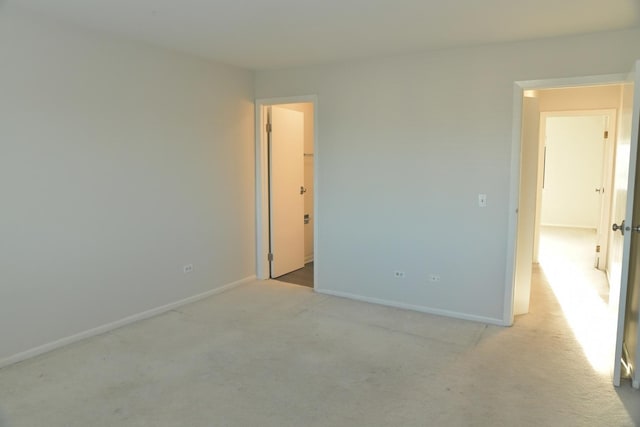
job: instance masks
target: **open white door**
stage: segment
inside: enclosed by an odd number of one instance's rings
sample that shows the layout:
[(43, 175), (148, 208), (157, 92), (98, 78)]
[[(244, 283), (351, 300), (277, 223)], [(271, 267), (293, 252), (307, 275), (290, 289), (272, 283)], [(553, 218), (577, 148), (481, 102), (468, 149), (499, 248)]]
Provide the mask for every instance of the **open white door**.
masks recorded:
[(304, 131), (304, 113), (276, 106), (272, 106), (270, 116), (269, 158), (270, 182), (270, 231), (271, 277), (275, 278), (304, 267)]
[(640, 215), (634, 215), (635, 208), (634, 200), (640, 201), (640, 197), (635, 198), (636, 184), (636, 169), (638, 146), (638, 133), (640, 122), (640, 62), (639, 60), (624, 89), (620, 124), (616, 154), (616, 164), (614, 184), (613, 206), (614, 236), (612, 240), (611, 276), (612, 280), (612, 293), (618, 290), (613, 288), (619, 276), (619, 292), (615, 354), (613, 378), (614, 385), (619, 386), (622, 375), (630, 374), (635, 388), (640, 387), (640, 377), (638, 371), (632, 367), (638, 366), (640, 354), (638, 350), (638, 300), (640, 296), (640, 272), (637, 267), (640, 257), (636, 248), (637, 233)]

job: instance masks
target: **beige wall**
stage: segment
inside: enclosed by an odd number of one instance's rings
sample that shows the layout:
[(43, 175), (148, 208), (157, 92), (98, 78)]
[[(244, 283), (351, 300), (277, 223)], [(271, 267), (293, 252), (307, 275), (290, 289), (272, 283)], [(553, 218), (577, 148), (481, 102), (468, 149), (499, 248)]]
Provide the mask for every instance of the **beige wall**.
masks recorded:
[[(0, 6), (0, 205), (0, 365), (21, 353), (165, 305), (217, 289), (255, 274), (255, 241), (253, 73), (63, 24)], [(194, 264), (193, 273), (183, 274), (185, 264)]]
[(593, 109), (618, 109), (620, 102), (620, 85), (603, 85), (601, 86), (596, 86), (577, 88), (568, 88), (541, 90), (537, 91), (541, 112), (562, 111), (588, 110)]
[[(319, 136), (316, 147), (323, 154), (316, 164), (320, 203), (317, 209), (322, 231), (317, 237), (316, 287), (318, 291), (455, 316), (497, 323), (507, 319), (505, 283), (512, 283), (507, 275), (509, 226), (515, 213), (510, 211), (511, 170), (515, 82), (628, 72), (640, 54), (640, 29), (615, 32), (427, 52), (419, 54), (287, 69), (257, 71), (256, 76), (256, 98), (317, 95)], [(478, 193), (488, 194), (488, 207), (478, 208)], [(400, 281), (392, 274), (397, 270), (406, 271), (406, 277)], [(440, 274), (442, 280), (434, 283), (428, 280), (432, 273)]]

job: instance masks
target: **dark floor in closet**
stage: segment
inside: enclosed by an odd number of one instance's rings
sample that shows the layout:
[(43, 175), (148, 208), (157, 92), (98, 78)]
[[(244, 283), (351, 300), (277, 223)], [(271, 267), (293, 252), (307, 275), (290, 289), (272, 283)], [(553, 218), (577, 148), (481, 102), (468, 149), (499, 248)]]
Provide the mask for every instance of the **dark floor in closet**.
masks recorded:
[(285, 282), (309, 287), (314, 288), (314, 262), (306, 263), (303, 268), (299, 269), (285, 275), (279, 277), (274, 280), (276, 280)]

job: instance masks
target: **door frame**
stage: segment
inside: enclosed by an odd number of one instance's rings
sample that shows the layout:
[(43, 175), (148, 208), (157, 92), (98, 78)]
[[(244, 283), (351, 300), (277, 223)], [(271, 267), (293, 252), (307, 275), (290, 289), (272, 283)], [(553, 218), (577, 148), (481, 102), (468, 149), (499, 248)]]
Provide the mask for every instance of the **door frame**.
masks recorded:
[(505, 325), (512, 325), (514, 321), (514, 299), (516, 282), (515, 271), (519, 196), (522, 125), (523, 98), (526, 91), (533, 90), (562, 88), (611, 84), (621, 84), (627, 81), (627, 73), (563, 78), (538, 80), (518, 81), (514, 82), (513, 99), (512, 134), (509, 196), (507, 234), (505, 285), (503, 308), (503, 321)]
[[(538, 173), (539, 177), (536, 198), (536, 213), (534, 243), (534, 262), (538, 262), (539, 254), (539, 249), (541, 210), (543, 204), (541, 183), (542, 179), (543, 157), (546, 133), (546, 122), (549, 118), (564, 117), (608, 116), (611, 120), (608, 124), (608, 136), (602, 161), (603, 165), (603, 178), (602, 187), (606, 190), (602, 197), (598, 222), (598, 230), (605, 224), (611, 224), (611, 212), (613, 181), (615, 146), (617, 139), (617, 109), (585, 109), (583, 110), (559, 110), (540, 112), (540, 136)], [(608, 260), (609, 237), (607, 237), (601, 245), (601, 263), (597, 269), (606, 271)]]
[[(267, 108), (274, 105), (301, 103), (313, 103), (314, 141), (314, 156), (313, 160), (314, 168), (314, 207), (313, 212), (314, 242), (314, 266), (318, 265), (318, 230), (319, 226), (318, 191), (319, 152), (318, 135), (318, 104), (316, 95), (297, 96), (255, 99), (255, 168), (256, 190), (256, 277), (261, 280), (268, 280), (270, 276), (270, 264), (268, 259), (270, 238), (269, 215), (269, 191), (268, 138), (266, 130), (267, 116)], [(314, 268), (314, 285), (317, 285), (318, 268)]]

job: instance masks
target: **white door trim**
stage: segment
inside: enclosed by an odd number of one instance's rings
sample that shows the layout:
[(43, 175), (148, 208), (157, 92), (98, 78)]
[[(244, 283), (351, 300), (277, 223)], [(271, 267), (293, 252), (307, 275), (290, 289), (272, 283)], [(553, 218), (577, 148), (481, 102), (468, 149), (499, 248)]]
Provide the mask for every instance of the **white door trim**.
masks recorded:
[[(316, 95), (271, 98), (255, 99), (255, 162), (256, 172), (255, 176), (256, 182), (256, 275), (258, 279), (265, 280), (270, 278), (268, 257), (269, 249), (269, 200), (268, 177), (268, 151), (266, 129), (266, 108), (273, 105), (299, 103), (312, 103), (314, 114), (314, 204), (313, 218), (314, 228), (314, 264), (318, 265), (318, 231), (320, 220), (318, 213), (319, 186), (318, 182), (319, 160), (318, 127), (318, 104)], [(317, 277), (318, 267), (314, 271), (314, 283), (318, 284)]]
[(514, 82), (513, 105), (510, 180), (508, 215), (507, 255), (506, 264), (503, 321), (504, 325), (512, 325), (514, 320), (515, 260), (516, 262), (517, 216), (517, 211), (519, 200), (520, 166), (523, 98), (525, 90), (547, 89), (569, 87), (624, 83), (627, 79), (627, 74), (611, 74), (607, 75), (576, 77), (541, 80), (519, 81)]

